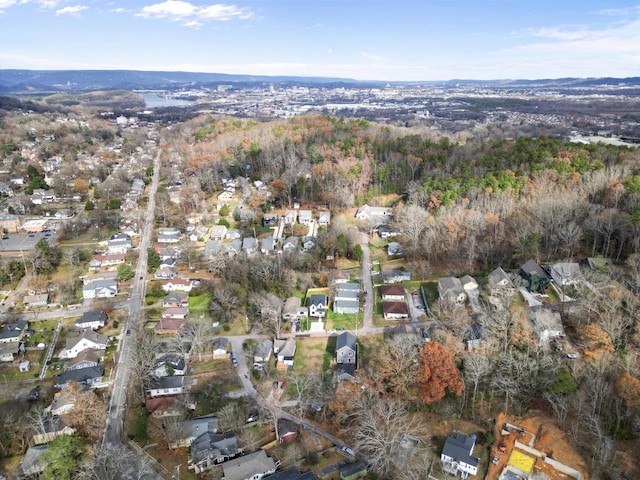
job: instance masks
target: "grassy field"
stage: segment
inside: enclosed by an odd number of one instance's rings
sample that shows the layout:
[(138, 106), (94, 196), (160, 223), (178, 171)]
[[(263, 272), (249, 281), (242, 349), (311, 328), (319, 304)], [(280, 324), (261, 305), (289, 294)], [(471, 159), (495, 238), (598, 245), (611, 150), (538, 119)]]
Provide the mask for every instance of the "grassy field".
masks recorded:
[(296, 350), (294, 358), (294, 372), (317, 373), (328, 370), (331, 366), (333, 358), (335, 354), (335, 337), (312, 338), (314, 337), (303, 338), (305, 337), (296, 339)]

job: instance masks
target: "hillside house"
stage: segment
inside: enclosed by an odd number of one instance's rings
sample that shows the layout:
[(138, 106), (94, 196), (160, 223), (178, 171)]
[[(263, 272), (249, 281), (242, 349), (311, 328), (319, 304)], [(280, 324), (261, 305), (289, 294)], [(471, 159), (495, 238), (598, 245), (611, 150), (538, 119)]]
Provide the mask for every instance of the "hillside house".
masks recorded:
[(475, 444), (475, 438), (460, 432), (456, 432), (446, 439), (441, 456), (442, 467), (445, 472), (454, 475), (460, 474), (462, 478), (467, 478), (468, 475), (476, 475), (478, 471), (479, 459), (473, 456), (473, 451)]
[(285, 225), (292, 225), (296, 223), (297, 221), (297, 211), (292, 209), (287, 209), (284, 216), (284, 221)]
[(459, 305), (464, 305), (468, 298), (467, 294), (464, 289), (461, 280), (455, 277), (443, 277), (438, 279), (438, 291), (440, 300), (455, 303)]
[(534, 308), (530, 313), (529, 318), (534, 330), (539, 339), (540, 344), (547, 342), (550, 338), (562, 336), (564, 333), (561, 317), (559, 312), (554, 311), (544, 308)]
[(174, 449), (184, 447), (189, 447), (198, 438), (204, 433), (210, 432), (213, 433), (217, 433), (219, 423), (217, 417), (199, 417), (184, 422), (177, 428), (167, 429), (168, 445), (169, 449)]
[(379, 223), (384, 224), (388, 223), (393, 217), (393, 209), (389, 207), (373, 207), (366, 204), (358, 208), (355, 217), (359, 220), (366, 220)]
[(322, 227), (325, 227), (329, 225), (331, 220), (331, 213), (328, 211), (320, 211), (318, 214), (318, 225)]
[(533, 260), (529, 260), (520, 267), (520, 274), (527, 283), (527, 286), (530, 292), (542, 292), (548, 287), (551, 279), (543, 269)]
[(259, 341), (254, 352), (254, 364), (262, 365), (266, 363), (270, 360), (273, 348), (273, 343), (271, 340), (266, 339)]
[(313, 224), (314, 220), (313, 218), (312, 211), (310, 210), (300, 210), (298, 216), (298, 221), (300, 224), (309, 226), (309, 225)]
[(509, 275), (500, 267), (499, 267), (494, 270), (488, 275), (488, 285), (490, 290), (493, 295), (498, 291), (502, 290), (509, 291), (514, 291), (515, 287)]
[(26, 320), (21, 320), (11, 323), (6, 323), (0, 327), (0, 343), (7, 343), (18, 342), (22, 341), (26, 334), (26, 330), (28, 329), (28, 324)]
[(308, 317), (308, 307), (301, 307), (301, 299), (297, 297), (290, 297), (285, 300), (283, 305), (282, 312), (282, 318), (289, 321), (300, 320)]
[(170, 292), (178, 291), (183, 292), (189, 292), (193, 287), (193, 282), (187, 279), (178, 277), (171, 279), (165, 279), (159, 280), (163, 291)]
[(558, 286), (562, 286), (575, 285), (581, 276), (581, 272), (579, 264), (574, 262), (566, 262), (562, 263), (556, 263), (551, 266), (550, 271), (551, 276)]

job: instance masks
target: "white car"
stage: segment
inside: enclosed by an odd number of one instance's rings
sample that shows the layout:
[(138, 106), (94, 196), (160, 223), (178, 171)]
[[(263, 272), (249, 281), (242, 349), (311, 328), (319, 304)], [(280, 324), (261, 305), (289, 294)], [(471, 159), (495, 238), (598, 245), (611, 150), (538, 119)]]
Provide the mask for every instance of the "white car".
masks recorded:
[(566, 356), (567, 358), (572, 359), (578, 359), (580, 358), (579, 354), (575, 353), (567, 353)]
[(327, 330), (326, 333), (332, 335), (330, 334), (334, 334), (338, 332), (334, 329), (329, 329), (331, 330)]

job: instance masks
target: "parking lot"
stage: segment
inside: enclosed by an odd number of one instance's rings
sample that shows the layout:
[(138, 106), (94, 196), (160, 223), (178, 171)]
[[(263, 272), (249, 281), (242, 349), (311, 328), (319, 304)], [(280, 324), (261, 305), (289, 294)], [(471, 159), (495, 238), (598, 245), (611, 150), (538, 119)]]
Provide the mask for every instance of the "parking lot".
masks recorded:
[(0, 241), (0, 252), (18, 252), (25, 251), (23, 252), (34, 250), (38, 241), (43, 240), (52, 241), (55, 237), (55, 230), (47, 229), (41, 232), (17, 234), (6, 234)]

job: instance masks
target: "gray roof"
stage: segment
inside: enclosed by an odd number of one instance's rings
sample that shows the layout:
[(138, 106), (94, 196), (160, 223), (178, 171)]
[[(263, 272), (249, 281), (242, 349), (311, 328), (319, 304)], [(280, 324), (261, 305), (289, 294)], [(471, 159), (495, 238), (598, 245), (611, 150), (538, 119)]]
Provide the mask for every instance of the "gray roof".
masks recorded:
[(266, 339), (259, 341), (256, 347), (254, 355), (258, 357), (264, 358), (269, 356), (273, 348), (273, 341)]
[(28, 325), (27, 321), (23, 320), (19, 320), (18, 322), (12, 323), (8, 323), (2, 326), (2, 330), (0, 334), (0, 340), (9, 339), (19, 337), (22, 332), (26, 329)]
[(321, 305), (319, 304), (326, 306), (326, 305), (328, 301), (328, 296), (323, 294), (314, 294), (310, 296), (310, 305)]
[(457, 461), (473, 466), (478, 466), (479, 459), (471, 455), (474, 444), (475, 443), (472, 437), (456, 431), (452, 436), (448, 437), (443, 448), (442, 454), (452, 458)]
[(339, 300), (335, 300), (333, 304), (333, 310), (336, 311), (341, 309), (343, 310), (347, 309), (351, 310), (355, 310), (354, 311), (359, 309), (359, 301), (357, 300), (345, 300), (341, 299)]
[(84, 368), (69, 370), (66, 371), (61, 374), (57, 383), (59, 385), (63, 385), (70, 381), (74, 381), (79, 383), (83, 383), (89, 380), (100, 378), (104, 375), (104, 365), (97, 365)]
[(210, 457), (214, 458), (225, 456), (229, 457), (237, 455), (240, 451), (237, 438), (233, 432), (223, 434), (219, 434), (207, 431), (195, 439), (191, 445), (191, 454), (193, 463), (197, 464)]
[(87, 323), (99, 322), (103, 322), (106, 320), (107, 316), (105, 312), (100, 310), (91, 310), (93, 311), (84, 312), (82, 316), (74, 323), (77, 325), (81, 325)]
[(521, 270), (526, 273), (530, 275), (536, 275), (544, 277), (549, 276), (544, 271), (534, 260), (530, 259), (525, 264), (521, 266)]
[(336, 342), (336, 351), (342, 348), (347, 347), (355, 351), (356, 349), (356, 337), (350, 332), (346, 331), (338, 335)]
[(149, 390), (165, 389), (178, 388), (183, 386), (184, 380), (184, 376), (167, 376), (165, 377), (161, 377), (159, 378), (153, 377), (149, 384)]
[(40, 446), (29, 447), (24, 457), (20, 463), (20, 470), (25, 474), (30, 475), (42, 472), (44, 469), (47, 463), (42, 456), (47, 452), (48, 445), (42, 445)]
[(276, 467), (274, 460), (266, 454), (265, 450), (259, 450), (252, 454), (243, 456), (229, 461), (222, 464), (225, 480), (246, 480), (251, 478), (255, 475), (262, 474), (275, 471)]
[(337, 290), (340, 291), (344, 291), (348, 290), (353, 291), (360, 291), (360, 283), (348, 282), (346, 283), (341, 283), (337, 285)]
[(108, 343), (108, 337), (91, 330), (86, 330), (80, 336), (67, 339), (66, 345), (66, 349), (70, 350), (83, 340), (87, 340), (99, 345), (106, 347)]
[(294, 466), (287, 469), (276, 473), (268, 477), (269, 480), (317, 480), (316, 475), (311, 471), (301, 474), (298, 469)]
[(340, 467), (339, 470), (342, 477), (348, 477), (355, 474), (366, 470), (365, 465), (359, 461), (354, 463), (349, 463)]
[(227, 338), (225, 337), (218, 337), (213, 340), (212, 349), (215, 350), (222, 349), (226, 350), (228, 348), (229, 342)]

